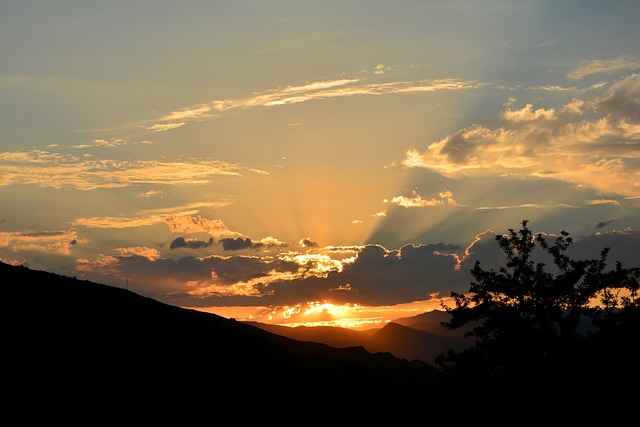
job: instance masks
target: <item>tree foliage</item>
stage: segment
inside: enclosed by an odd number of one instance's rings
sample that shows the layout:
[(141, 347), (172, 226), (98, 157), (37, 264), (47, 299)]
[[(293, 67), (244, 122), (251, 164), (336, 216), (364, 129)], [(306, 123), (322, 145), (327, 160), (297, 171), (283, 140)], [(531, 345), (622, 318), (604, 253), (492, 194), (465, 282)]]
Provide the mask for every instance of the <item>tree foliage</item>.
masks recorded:
[(473, 279), (467, 294), (451, 292), (456, 307), (443, 306), (452, 316), (442, 325), (449, 329), (463, 328), (473, 344), (467, 349), (459, 352), (450, 350), (437, 358), (436, 363), (447, 375), (450, 386), (458, 391), (464, 390), (486, 402), (535, 396), (542, 386), (550, 397), (555, 382), (564, 377), (562, 390), (566, 390), (567, 385), (593, 386), (588, 371), (601, 362), (616, 363), (629, 356), (628, 351), (637, 333), (639, 305), (638, 295), (640, 268), (624, 268), (619, 262), (612, 268), (608, 267), (609, 248), (605, 248), (597, 259), (575, 260), (565, 254), (574, 241), (565, 230), (553, 239), (541, 233), (533, 233), (524, 219), (521, 228), (495, 237), (505, 256), (505, 265), (496, 269), (483, 269), (478, 260), (470, 271)]

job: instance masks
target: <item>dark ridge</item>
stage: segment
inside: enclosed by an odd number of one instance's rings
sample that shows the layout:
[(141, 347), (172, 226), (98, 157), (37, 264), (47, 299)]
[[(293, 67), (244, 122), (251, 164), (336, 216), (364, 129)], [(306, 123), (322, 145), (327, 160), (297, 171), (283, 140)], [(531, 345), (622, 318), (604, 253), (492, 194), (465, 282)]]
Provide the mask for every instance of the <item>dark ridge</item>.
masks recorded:
[(377, 332), (371, 339), (372, 345), (369, 349), (374, 351), (378, 349), (390, 349), (394, 355), (411, 360), (418, 359), (429, 363), (434, 364), (437, 356), (451, 348), (460, 351), (470, 345), (462, 339), (457, 339), (451, 334), (447, 335), (443, 332), (439, 333), (421, 330), (416, 327), (405, 326), (394, 322), (390, 322)]

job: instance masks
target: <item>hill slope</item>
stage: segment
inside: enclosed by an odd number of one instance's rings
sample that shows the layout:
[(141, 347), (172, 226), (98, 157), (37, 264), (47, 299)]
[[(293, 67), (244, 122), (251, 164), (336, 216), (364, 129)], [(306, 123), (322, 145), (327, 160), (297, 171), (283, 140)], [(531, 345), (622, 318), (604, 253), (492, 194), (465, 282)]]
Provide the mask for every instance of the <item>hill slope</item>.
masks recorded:
[(212, 314), (170, 306), (123, 289), (0, 263), (0, 279), (2, 296), (1, 329), (3, 340), (5, 371), (11, 373), (4, 385), (8, 393), (7, 408), (39, 407), (39, 411), (18, 411), (24, 423), (44, 419), (48, 421), (83, 422), (93, 425), (137, 425), (155, 422), (200, 422), (229, 412), (239, 421), (261, 418), (271, 412), (332, 410), (339, 407), (354, 419), (380, 419), (385, 416), (402, 417), (437, 401), (435, 386), (441, 372), (427, 363), (399, 359), (388, 353), (370, 353), (362, 347), (335, 348), (325, 344), (298, 341)]

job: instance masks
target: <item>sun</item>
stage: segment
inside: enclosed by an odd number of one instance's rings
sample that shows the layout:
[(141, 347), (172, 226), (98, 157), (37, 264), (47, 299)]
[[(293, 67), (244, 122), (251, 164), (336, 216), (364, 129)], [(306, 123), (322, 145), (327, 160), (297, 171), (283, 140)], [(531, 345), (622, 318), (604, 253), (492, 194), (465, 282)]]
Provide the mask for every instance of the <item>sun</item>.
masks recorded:
[(318, 316), (325, 317), (343, 317), (347, 309), (345, 306), (341, 306), (335, 305), (331, 303), (326, 302), (322, 303), (316, 302), (310, 302), (305, 310), (304, 315), (312, 317)]

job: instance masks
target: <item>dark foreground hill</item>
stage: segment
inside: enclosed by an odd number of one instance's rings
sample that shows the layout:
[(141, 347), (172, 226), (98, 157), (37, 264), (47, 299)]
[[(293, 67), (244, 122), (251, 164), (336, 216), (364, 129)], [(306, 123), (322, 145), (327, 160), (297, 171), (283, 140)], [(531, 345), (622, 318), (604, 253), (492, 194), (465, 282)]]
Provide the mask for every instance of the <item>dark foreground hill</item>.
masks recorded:
[(398, 358), (387, 352), (371, 353), (361, 347), (336, 348), (325, 344), (299, 341), (212, 314), (167, 305), (127, 290), (36, 270), (0, 263), (1, 325), (3, 356), (3, 415), (9, 419), (19, 419), (19, 425), (36, 425), (57, 423), (114, 426), (219, 424), (221, 419), (238, 424), (259, 420), (271, 423), (298, 414), (318, 420), (393, 420), (398, 425), (420, 413), (438, 413), (442, 408), (436, 384), (441, 377), (440, 371), (430, 364)]

